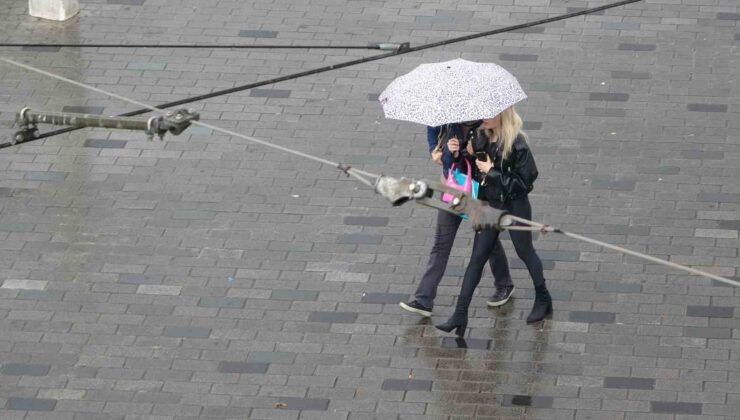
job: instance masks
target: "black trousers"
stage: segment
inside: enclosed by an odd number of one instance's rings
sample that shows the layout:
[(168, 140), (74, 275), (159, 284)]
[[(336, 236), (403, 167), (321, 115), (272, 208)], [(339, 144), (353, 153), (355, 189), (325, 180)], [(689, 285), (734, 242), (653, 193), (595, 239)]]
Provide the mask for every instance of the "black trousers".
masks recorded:
[[(438, 214), (434, 245), (431, 251), (426, 269), (419, 285), (414, 295), (416, 301), (427, 307), (432, 308), (437, 294), (437, 289), (444, 275), (457, 232), (463, 219), (456, 215), (440, 210)], [(499, 288), (513, 285), (509, 271), (508, 263), (505, 251), (499, 240), (495, 240), (492, 245), (491, 251), (486, 258), (489, 262), (494, 279), (495, 288)]]
[[(465, 273), (460, 295), (471, 298), (481, 279), (483, 269), (499, 239), (499, 232), (494, 229), (479, 231), (475, 236), (471, 258)], [(532, 233), (527, 231), (509, 231), (510, 236), (518, 257), (525, 263), (535, 287), (544, 286), (545, 282), (542, 263), (533, 246)], [(500, 205), (495, 207), (507, 209), (513, 215), (531, 220), (531, 206), (526, 196)]]

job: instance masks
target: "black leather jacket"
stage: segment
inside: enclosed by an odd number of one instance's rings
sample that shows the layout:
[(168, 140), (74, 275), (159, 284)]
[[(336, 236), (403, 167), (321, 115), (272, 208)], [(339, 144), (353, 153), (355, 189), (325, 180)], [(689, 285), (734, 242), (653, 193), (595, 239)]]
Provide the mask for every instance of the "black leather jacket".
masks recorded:
[[(485, 177), (485, 183), (479, 187), (479, 199), (487, 200), (493, 204), (503, 203), (527, 196), (529, 192), (533, 190), (533, 185), (538, 176), (538, 172), (534, 158), (523, 135), (519, 134), (512, 145), (512, 150), (502, 163), (502, 154), (496, 143), (488, 143), (485, 151), (493, 160), (494, 166)], [(470, 164), (477, 169), (473, 156)], [(477, 173), (478, 179), (482, 181), (482, 176)]]

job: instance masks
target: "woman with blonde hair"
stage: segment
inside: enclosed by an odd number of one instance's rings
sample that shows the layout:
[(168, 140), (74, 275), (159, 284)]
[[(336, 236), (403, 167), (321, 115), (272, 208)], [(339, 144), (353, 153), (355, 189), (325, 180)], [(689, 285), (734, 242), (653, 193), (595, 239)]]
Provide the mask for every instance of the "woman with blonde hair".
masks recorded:
[[(512, 106), (493, 118), (484, 119), (479, 129), (477, 147), (473, 146), (468, 152), (469, 159), (477, 169), (477, 175), (481, 181), (478, 199), (485, 200), (494, 208), (503, 209), (516, 216), (531, 220), (531, 207), (528, 197), (538, 173), (532, 153), (528, 146), (524, 132), (520, 129), (523, 121)], [(435, 327), (448, 333), (455, 329), (458, 336), (464, 336), (468, 320), (468, 309), (475, 290), (480, 281), (484, 264), (488, 259), (499, 236), (499, 232), (493, 229), (478, 231), (475, 236), (471, 258), (465, 273), (462, 286), (453, 316), (446, 322)], [(510, 230), (510, 236), (517, 254), (524, 262), (533, 280), (535, 288), (535, 300), (533, 308), (527, 319), (527, 324), (539, 321), (552, 312), (552, 301), (545, 284), (542, 263), (534, 249), (531, 232)], [(461, 159), (466, 158), (458, 153), (454, 158)]]

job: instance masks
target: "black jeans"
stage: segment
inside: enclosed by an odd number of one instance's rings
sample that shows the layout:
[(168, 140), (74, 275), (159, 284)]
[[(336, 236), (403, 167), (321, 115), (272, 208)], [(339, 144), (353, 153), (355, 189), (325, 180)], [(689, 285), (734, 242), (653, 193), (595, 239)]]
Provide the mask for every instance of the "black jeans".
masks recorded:
[[(471, 298), (480, 281), (484, 265), (489, 258), (494, 248), (495, 244), (499, 242), (499, 232), (494, 229), (479, 231), (475, 236), (471, 258), (465, 273), (460, 295)], [(533, 245), (531, 232), (525, 231), (509, 231), (510, 236), (518, 257), (525, 263), (535, 287), (544, 286), (545, 282), (542, 263), (535, 250)], [(527, 197), (520, 198), (495, 207), (507, 209), (513, 215), (531, 220), (531, 206)]]
[[(427, 307), (432, 308), (438, 287), (445, 272), (454, 241), (462, 219), (456, 215), (440, 210), (438, 214), (434, 245), (431, 251), (426, 270), (414, 295), (416, 301)], [(496, 240), (491, 244), (491, 250), (486, 256), (481, 266), (481, 274), (486, 261), (489, 261), (494, 280), (494, 285), (499, 288), (513, 285), (509, 271), (507, 258), (503, 247), (500, 241)], [(479, 272), (478, 279), (482, 276)]]

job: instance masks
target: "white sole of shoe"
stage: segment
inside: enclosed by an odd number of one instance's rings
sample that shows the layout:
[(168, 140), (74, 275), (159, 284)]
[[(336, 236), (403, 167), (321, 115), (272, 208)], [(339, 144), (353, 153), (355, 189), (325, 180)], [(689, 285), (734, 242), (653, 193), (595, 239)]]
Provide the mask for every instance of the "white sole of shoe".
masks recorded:
[(425, 317), (431, 317), (432, 313), (430, 311), (426, 311), (415, 308), (412, 307), (403, 302), (400, 302), (399, 305), (401, 308), (407, 311), (421, 315)]
[(498, 307), (503, 305), (507, 303), (508, 302), (515, 291), (517, 289), (513, 288), (507, 299), (501, 301), (495, 302), (491, 301), (487, 301), (487, 306), (492, 307)]

